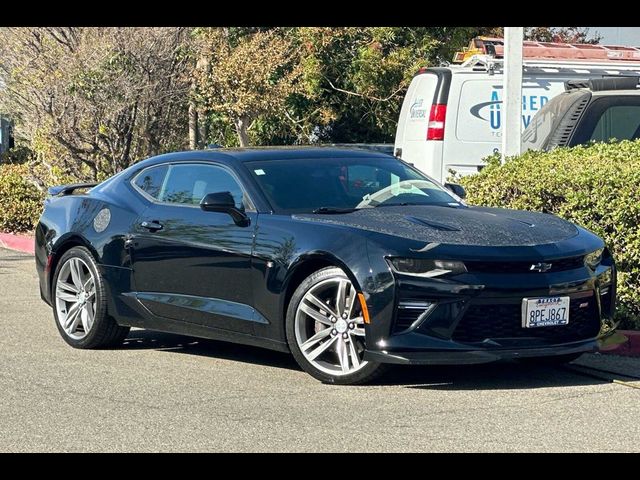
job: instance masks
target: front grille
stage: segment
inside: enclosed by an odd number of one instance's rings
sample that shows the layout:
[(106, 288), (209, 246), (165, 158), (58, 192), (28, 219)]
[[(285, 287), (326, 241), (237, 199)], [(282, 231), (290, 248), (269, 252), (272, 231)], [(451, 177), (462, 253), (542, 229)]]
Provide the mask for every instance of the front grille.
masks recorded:
[[(465, 261), (465, 265), (468, 271), (472, 273), (493, 273), (498, 274), (521, 273), (528, 273), (537, 274), (541, 272), (531, 270), (531, 266), (539, 262), (536, 261), (499, 262), (481, 261)], [(550, 273), (575, 269), (584, 266), (584, 256), (566, 258), (546, 261), (544, 262), (551, 264), (551, 268), (544, 273)]]
[[(527, 338), (536, 338), (548, 341), (552, 343), (562, 343), (587, 339), (596, 337), (600, 329), (600, 324), (595, 297), (572, 299), (570, 303), (569, 325), (531, 328), (522, 328), (522, 307), (520, 303), (514, 304), (471, 304), (454, 331), (452, 338), (460, 342), (480, 342), (486, 339)], [(587, 302), (585, 307), (579, 306)]]

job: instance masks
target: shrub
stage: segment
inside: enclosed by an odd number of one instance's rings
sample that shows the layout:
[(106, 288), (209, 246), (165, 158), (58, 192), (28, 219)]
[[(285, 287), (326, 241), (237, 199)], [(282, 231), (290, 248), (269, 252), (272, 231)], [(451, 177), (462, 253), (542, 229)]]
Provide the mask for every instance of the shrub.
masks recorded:
[(42, 210), (44, 194), (28, 180), (30, 173), (28, 165), (24, 164), (7, 164), (0, 166), (0, 231), (15, 232), (32, 231), (37, 223)]
[(603, 238), (613, 254), (618, 268), (618, 302), (617, 317), (623, 321), (622, 326), (640, 328), (640, 141), (625, 141), (617, 143), (601, 143), (570, 148), (561, 148), (548, 152), (528, 152), (508, 160), (504, 165), (500, 165), (496, 157), (489, 158), (487, 166), (477, 175), (457, 180), (466, 187), (469, 203), (473, 204), (542, 211), (555, 214), (590, 230)]

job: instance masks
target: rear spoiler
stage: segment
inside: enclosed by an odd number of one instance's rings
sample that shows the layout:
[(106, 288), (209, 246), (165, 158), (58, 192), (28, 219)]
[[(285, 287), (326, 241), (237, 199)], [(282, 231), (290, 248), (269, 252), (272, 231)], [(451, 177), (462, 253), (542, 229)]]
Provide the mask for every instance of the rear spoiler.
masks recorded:
[(91, 188), (95, 187), (98, 183), (93, 182), (91, 183), (83, 183), (71, 184), (55, 186), (48, 188), (48, 194), (51, 196), (65, 196), (73, 194), (75, 190)]

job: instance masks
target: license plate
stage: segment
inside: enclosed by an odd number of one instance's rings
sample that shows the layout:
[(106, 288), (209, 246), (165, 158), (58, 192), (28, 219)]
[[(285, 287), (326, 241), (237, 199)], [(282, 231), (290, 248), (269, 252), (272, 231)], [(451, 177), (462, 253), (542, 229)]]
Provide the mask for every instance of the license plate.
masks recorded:
[(543, 298), (523, 299), (522, 304), (522, 328), (531, 328), (568, 325), (569, 319), (569, 313), (570, 297), (545, 297)]

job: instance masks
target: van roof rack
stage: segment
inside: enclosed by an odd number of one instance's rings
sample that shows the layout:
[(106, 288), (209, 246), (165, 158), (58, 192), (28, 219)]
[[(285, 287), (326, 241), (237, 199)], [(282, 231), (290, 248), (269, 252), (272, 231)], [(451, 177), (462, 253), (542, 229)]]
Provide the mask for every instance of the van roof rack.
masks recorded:
[(565, 91), (569, 91), (573, 90), (586, 88), (592, 91), (628, 90), (633, 90), (638, 88), (640, 81), (640, 76), (623, 76), (621, 77), (613, 77), (583, 80), (569, 80), (565, 82)]
[[(640, 76), (640, 60), (638, 63), (626, 62), (595, 62), (582, 60), (564, 61), (560, 60), (526, 59), (523, 59), (523, 66), (525, 71), (539, 70), (547, 72), (568, 71), (575, 73), (588, 73), (592, 71), (596, 71), (614, 75), (626, 72), (633, 72)], [(469, 68), (474, 70), (487, 71), (490, 73), (503, 69), (504, 60), (491, 55), (479, 54), (475, 54), (469, 58), (456, 68)]]
[[(523, 43), (523, 59), (550, 60), (574, 60), (592, 62), (640, 62), (640, 47), (635, 47), (615, 45), (600, 45), (577, 43), (525, 41)], [(496, 37), (486, 37), (480, 36), (472, 39), (467, 47), (460, 51), (455, 53), (453, 63), (464, 63), (475, 55), (490, 55), (496, 59), (504, 58), (504, 39)]]

